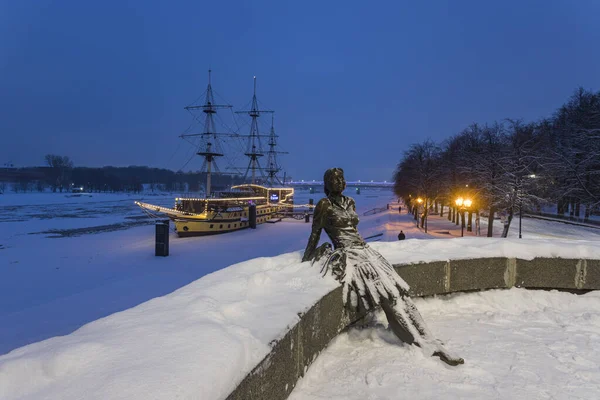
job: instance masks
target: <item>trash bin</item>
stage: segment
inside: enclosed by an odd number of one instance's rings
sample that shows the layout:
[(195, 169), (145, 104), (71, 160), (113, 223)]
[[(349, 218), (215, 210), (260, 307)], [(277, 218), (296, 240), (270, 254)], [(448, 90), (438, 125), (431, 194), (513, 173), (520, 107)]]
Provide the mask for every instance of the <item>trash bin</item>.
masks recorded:
[(156, 231), (155, 240), (155, 256), (169, 256), (169, 236), (170, 220), (166, 219), (167, 220), (157, 220), (155, 224), (155, 233)]
[(252, 229), (256, 229), (257, 219), (257, 215), (256, 206), (255, 204), (251, 204), (249, 207), (249, 227)]

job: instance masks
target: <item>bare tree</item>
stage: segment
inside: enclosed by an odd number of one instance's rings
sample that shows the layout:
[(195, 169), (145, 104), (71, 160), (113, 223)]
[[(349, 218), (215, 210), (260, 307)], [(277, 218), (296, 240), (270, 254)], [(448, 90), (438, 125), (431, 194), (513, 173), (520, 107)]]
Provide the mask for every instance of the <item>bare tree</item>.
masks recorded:
[(57, 188), (62, 192), (70, 177), (70, 173), (73, 167), (73, 162), (66, 156), (61, 156), (50, 154), (45, 156), (46, 163), (50, 168), (50, 184), (54, 193)]
[(502, 235), (503, 239), (507, 237), (514, 215), (518, 209), (520, 219), (524, 208), (529, 210), (544, 200), (538, 196), (538, 184), (544, 177), (539, 175), (540, 166), (542, 157), (540, 153), (541, 142), (539, 138), (540, 134), (535, 124), (525, 124), (517, 120), (507, 120), (508, 125), (507, 146), (497, 164), (502, 168), (503, 178), (500, 183), (500, 187), (504, 193), (505, 205), (507, 212), (507, 216)]
[[(441, 174), (442, 163), (441, 160), (441, 150), (439, 146), (429, 139), (420, 144), (412, 145), (398, 165), (395, 175), (395, 191), (397, 195), (405, 198), (405, 202), (410, 203), (409, 197), (413, 199), (419, 197), (423, 198), (424, 211), (421, 217), (420, 225), (427, 231), (427, 219), (430, 209), (442, 192), (443, 182)], [(412, 205), (414, 208), (414, 199)]]
[(589, 218), (591, 210), (600, 207), (600, 93), (593, 93), (580, 88), (571, 97), (568, 102), (559, 109), (549, 123), (545, 132), (549, 145), (546, 149), (544, 167), (554, 179), (553, 198), (560, 203), (567, 201), (571, 204), (571, 214), (576, 209), (578, 215), (579, 205), (583, 204), (586, 209), (585, 219)]
[(477, 124), (473, 124), (461, 134), (464, 141), (459, 158), (461, 160), (458, 169), (461, 174), (468, 179), (471, 194), (476, 197), (480, 207), (488, 207), (488, 229), (487, 236), (492, 238), (494, 216), (497, 210), (501, 208), (505, 201), (504, 195), (505, 190), (504, 185), (506, 179), (503, 173), (503, 167), (499, 164), (506, 150), (507, 138), (504, 126), (498, 123), (481, 126)]

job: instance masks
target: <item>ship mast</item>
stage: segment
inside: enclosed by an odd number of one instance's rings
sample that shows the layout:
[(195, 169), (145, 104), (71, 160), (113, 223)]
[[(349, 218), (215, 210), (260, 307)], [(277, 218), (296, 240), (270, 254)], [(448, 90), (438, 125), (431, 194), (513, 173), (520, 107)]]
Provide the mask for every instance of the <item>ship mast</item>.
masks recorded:
[(277, 176), (277, 174), (281, 169), (277, 161), (277, 154), (288, 154), (288, 152), (276, 151), (275, 149), (277, 145), (277, 139), (278, 135), (275, 134), (274, 123), (274, 112), (272, 115), (272, 123), (270, 132), (268, 146), (269, 144), (269, 150), (267, 154), (267, 166), (266, 170), (271, 186), (274, 186), (276, 180), (278, 184), (282, 184), (282, 183)]
[(252, 102), (251, 110), (247, 111), (239, 111), (235, 113), (247, 113), (252, 119), (250, 130), (250, 134), (248, 136), (248, 141), (247, 150), (245, 154), (250, 159), (244, 178), (246, 178), (249, 171), (251, 171), (252, 175), (251, 183), (255, 183), (256, 176), (255, 175), (256, 169), (262, 172), (262, 168), (260, 167), (259, 158), (263, 156), (260, 141), (260, 137), (258, 125), (258, 120), (257, 120), (261, 113), (273, 113), (273, 110), (259, 110), (256, 94), (256, 76), (254, 76), (254, 92)]
[(205, 115), (203, 132), (198, 134), (185, 134), (180, 137), (184, 137), (201, 136), (201, 142), (199, 150), (196, 154), (204, 157), (207, 168), (206, 198), (210, 197), (211, 189), (211, 173), (213, 161), (217, 170), (216, 158), (224, 155), (216, 149), (213, 149), (213, 140), (216, 148), (218, 135), (229, 135), (222, 133), (217, 133), (214, 121), (214, 116), (217, 112), (217, 109), (232, 108), (232, 105), (218, 105), (214, 104), (214, 99), (211, 81), (211, 71), (209, 68), (208, 73), (208, 85), (206, 91), (205, 101), (203, 105), (197, 105), (184, 107), (187, 111), (197, 110), (201, 110)]

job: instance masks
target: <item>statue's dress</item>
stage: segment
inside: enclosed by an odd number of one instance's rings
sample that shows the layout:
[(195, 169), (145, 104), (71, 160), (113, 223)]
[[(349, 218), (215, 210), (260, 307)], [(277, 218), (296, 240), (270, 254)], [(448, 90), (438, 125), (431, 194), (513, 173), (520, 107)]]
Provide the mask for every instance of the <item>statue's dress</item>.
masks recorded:
[[(360, 236), (357, 229), (359, 219), (355, 209), (354, 199), (342, 195), (330, 196), (320, 200), (315, 209), (312, 230), (304, 256), (302, 261), (319, 260), (326, 272), (330, 269), (334, 277), (342, 283), (344, 303), (348, 306), (369, 310), (380, 305), (384, 311), (394, 333), (405, 342), (429, 348), (432, 352), (453, 365), (464, 362), (460, 358), (451, 356), (431, 334), (408, 293), (409, 286), (395, 271), (392, 265), (380, 254), (369, 246)], [(335, 250), (331, 250), (328, 243), (318, 247), (321, 230), (325, 231), (332, 241)]]

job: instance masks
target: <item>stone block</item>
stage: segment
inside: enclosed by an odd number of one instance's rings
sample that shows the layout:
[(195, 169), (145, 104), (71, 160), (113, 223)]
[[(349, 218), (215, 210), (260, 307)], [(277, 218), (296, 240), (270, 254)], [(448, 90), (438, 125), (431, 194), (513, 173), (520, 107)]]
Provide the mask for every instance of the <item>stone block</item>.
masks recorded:
[(579, 273), (579, 265), (580, 260), (572, 259), (550, 258), (536, 258), (532, 260), (528, 260), (516, 259), (516, 273), (515, 286), (529, 288), (544, 288), (567, 289), (578, 289), (577, 284)]
[(586, 267), (585, 280), (583, 284), (582, 289), (591, 289), (596, 290), (600, 289), (600, 260), (584, 260)]
[(271, 351), (244, 379), (227, 398), (227, 400), (264, 399), (285, 400), (288, 396), (297, 381), (298, 352), (293, 350), (294, 337), (298, 336), (298, 326), (295, 326), (279, 341), (275, 345)]
[(481, 290), (507, 287), (507, 259), (502, 257), (495, 258), (455, 260), (450, 261), (449, 288), (452, 292), (460, 291)]
[(284, 337), (273, 345), (271, 352), (253, 369), (227, 398), (227, 400), (283, 400), (287, 398), (295, 386), (299, 378), (302, 377), (321, 351), (327, 346), (330, 340), (349, 325), (363, 318), (365, 313), (349, 312), (344, 306), (342, 300), (342, 290), (340, 286), (325, 296), (308, 311), (304, 314), (300, 314), (300, 321), (288, 331)]
[(395, 265), (396, 272), (407, 282), (410, 287), (410, 296), (427, 296), (437, 294), (441, 294), (446, 292), (446, 272), (447, 262), (443, 261), (434, 262), (410, 264)]

